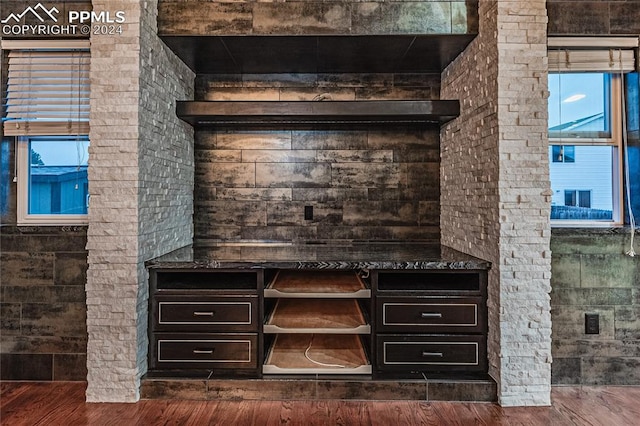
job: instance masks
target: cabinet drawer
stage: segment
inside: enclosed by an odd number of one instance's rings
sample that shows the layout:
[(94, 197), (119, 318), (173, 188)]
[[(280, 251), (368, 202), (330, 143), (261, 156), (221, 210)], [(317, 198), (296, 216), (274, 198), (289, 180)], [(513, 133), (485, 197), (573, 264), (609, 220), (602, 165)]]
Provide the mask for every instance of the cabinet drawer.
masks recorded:
[(396, 332), (444, 333), (453, 332), (474, 333), (483, 331), (484, 317), (484, 306), (479, 298), (427, 298), (423, 299), (411, 298), (394, 298), (380, 297), (377, 302), (378, 307), (377, 324), (379, 331)]
[(155, 329), (169, 331), (195, 331), (199, 330), (216, 331), (225, 331), (229, 330), (240, 331), (258, 331), (257, 310), (257, 297), (231, 298), (226, 298), (202, 300), (186, 299), (177, 300), (168, 298), (155, 297)]
[(235, 334), (231, 335), (221, 334), (197, 334), (173, 335), (156, 334), (154, 348), (156, 364), (154, 368), (170, 368), (191, 369), (214, 368), (257, 369), (257, 334)]
[(429, 336), (423, 336), (409, 335), (405, 336), (381, 335), (377, 339), (377, 359), (378, 367), (382, 370), (404, 370), (411, 369), (421, 371), (485, 371), (487, 366), (486, 355), (486, 347), (482, 336), (441, 336), (437, 335)]

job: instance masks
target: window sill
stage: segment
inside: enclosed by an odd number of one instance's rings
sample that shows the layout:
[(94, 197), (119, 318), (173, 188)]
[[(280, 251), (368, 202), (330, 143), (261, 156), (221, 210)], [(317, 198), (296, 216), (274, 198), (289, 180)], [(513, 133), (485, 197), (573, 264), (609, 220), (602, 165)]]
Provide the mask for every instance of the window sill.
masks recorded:
[(41, 216), (35, 215), (19, 218), (17, 221), (17, 226), (21, 227), (26, 226), (85, 226), (89, 224), (88, 215), (60, 216), (45, 215)]

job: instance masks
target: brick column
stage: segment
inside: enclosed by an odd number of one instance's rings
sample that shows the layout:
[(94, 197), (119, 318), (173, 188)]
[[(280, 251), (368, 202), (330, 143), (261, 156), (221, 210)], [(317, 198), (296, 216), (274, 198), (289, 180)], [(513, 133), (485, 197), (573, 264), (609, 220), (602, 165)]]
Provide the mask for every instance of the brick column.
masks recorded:
[(88, 377), (87, 400), (94, 402), (132, 402), (139, 399), (139, 378), (146, 372), (148, 287), (144, 261), (187, 244), (192, 240), (193, 158), (193, 131), (175, 117), (175, 99), (192, 99), (194, 75), (158, 40), (156, 28), (157, 1), (125, 2), (113, 0), (94, 0), (93, 11), (125, 12), (126, 20), (119, 35), (91, 35), (91, 117), (89, 175), (90, 202), (88, 235), (87, 318), (88, 342), (87, 357)]
[(499, 402), (503, 405), (548, 405), (550, 400), (551, 326), (549, 297), (550, 287), (550, 187), (548, 170), (547, 107), (546, 8), (544, 0), (521, 1), (485, 0), (480, 2), (480, 34), (462, 54), (443, 73), (441, 98), (461, 100), (461, 116), (441, 131), (441, 217), (442, 243), (493, 262), (489, 285), (489, 353), (490, 373), (498, 383)]

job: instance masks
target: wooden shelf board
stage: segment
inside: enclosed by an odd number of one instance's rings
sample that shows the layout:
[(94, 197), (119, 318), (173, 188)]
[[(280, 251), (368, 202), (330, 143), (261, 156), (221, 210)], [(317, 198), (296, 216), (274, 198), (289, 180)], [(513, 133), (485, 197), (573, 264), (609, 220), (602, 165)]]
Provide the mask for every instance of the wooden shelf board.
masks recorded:
[(335, 334), (371, 334), (371, 327), (368, 325), (363, 325), (355, 327), (347, 328), (314, 327), (297, 327), (285, 328), (273, 325), (266, 324), (263, 328), (264, 333), (271, 334), (299, 334), (312, 333)]
[[(355, 335), (298, 334), (300, 335), (278, 335), (275, 339), (263, 367), (263, 373), (270, 374), (371, 374), (371, 369), (360, 338)], [(304, 354), (307, 352), (308, 359)]]
[(459, 102), (455, 100), (368, 100), (366, 101), (328, 101), (324, 102), (310, 101), (177, 101), (176, 112), (178, 117), (194, 126), (238, 126), (247, 127), (254, 126), (309, 125), (387, 125), (392, 124), (413, 125), (442, 124), (459, 116)]
[(279, 299), (273, 311), (264, 326), (264, 331), (279, 332), (306, 332), (310, 330), (322, 330), (322, 332), (335, 332), (350, 333), (355, 332), (370, 332), (370, 327), (367, 323), (361, 310), (356, 300), (348, 299), (335, 299), (331, 300), (313, 299)]
[(347, 271), (314, 272), (307, 271), (280, 270), (264, 291), (265, 297), (311, 298), (321, 297), (328, 298), (366, 298), (371, 296), (371, 292), (360, 278), (355, 272)]

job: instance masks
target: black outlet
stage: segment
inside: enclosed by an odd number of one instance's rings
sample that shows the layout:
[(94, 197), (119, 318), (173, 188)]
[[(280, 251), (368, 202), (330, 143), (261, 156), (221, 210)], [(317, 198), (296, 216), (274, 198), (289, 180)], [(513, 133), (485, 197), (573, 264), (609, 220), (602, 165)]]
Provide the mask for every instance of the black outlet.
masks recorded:
[(599, 314), (595, 313), (585, 313), (585, 334), (599, 334)]
[(304, 219), (307, 220), (313, 220), (313, 206), (305, 206), (304, 209)]

